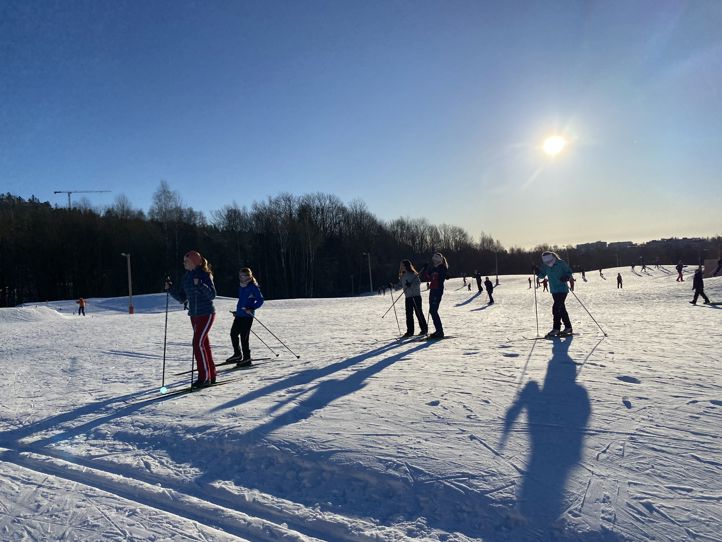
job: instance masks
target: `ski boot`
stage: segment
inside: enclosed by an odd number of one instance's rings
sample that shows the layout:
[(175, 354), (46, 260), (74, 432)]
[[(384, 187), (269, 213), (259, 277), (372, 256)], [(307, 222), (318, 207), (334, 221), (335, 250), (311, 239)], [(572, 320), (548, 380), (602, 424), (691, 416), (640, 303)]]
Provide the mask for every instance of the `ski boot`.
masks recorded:
[(548, 332), (545, 336), (546, 339), (553, 338), (561, 336), (559, 335), (561, 334), (559, 329), (552, 329), (552, 330)]

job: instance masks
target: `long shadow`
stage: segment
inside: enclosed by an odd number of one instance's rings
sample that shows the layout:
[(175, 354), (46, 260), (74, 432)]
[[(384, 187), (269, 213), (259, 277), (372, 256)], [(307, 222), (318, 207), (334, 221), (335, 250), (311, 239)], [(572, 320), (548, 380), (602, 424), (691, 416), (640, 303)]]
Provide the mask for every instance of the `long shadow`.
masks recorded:
[[(257, 427), (243, 435), (244, 439), (255, 442), (274, 431), (310, 417), (314, 411), (320, 410), (342, 397), (353, 394), (366, 386), (366, 382), (370, 377), (409, 355), (429, 347), (432, 342), (425, 342), (412, 348), (391, 355), (367, 367), (355, 371), (347, 377), (340, 379), (331, 379), (322, 381), (300, 395), (311, 393), (301, 400), (290, 410), (264, 424)], [(296, 399), (298, 395), (273, 407), (271, 411), (277, 410), (283, 405)]]
[(403, 342), (392, 342), (367, 352), (356, 355), (339, 362), (320, 368), (302, 371), (282, 380), (277, 381), (262, 388), (257, 389), (250, 392), (237, 398), (215, 407), (210, 412), (216, 412), (227, 409), (246, 403), (250, 402), (258, 398), (287, 388), (305, 384), (312, 382), (361, 362), (369, 358), (386, 353), (403, 345)]
[[(21, 440), (51, 429), (61, 428), (66, 424), (86, 416), (101, 414), (107, 409), (108, 413), (81, 425), (68, 428), (56, 434), (33, 443), (35, 447), (66, 440), (113, 419), (124, 416), (146, 405), (146, 401), (139, 400), (131, 405), (126, 406), (119, 409), (111, 406), (117, 403), (137, 399), (143, 395), (149, 393), (149, 390), (143, 390), (118, 397), (114, 397), (90, 403), (68, 411), (32, 423), (16, 429), (0, 432), (0, 446), (13, 447)], [(154, 398), (149, 398), (150, 402)]]
[(568, 353), (573, 337), (554, 340), (552, 354), (542, 388), (536, 381), (529, 381), (513, 404), (507, 410), (502, 438), (503, 445), (516, 419), (524, 408), (527, 412), (530, 447), (530, 454), (517, 499), (517, 508), (532, 530), (548, 531), (563, 512), (565, 488), (570, 472), (580, 460), (585, 431), (591, 412), (590, 400), (586, 389), (576, 382), (577, 366)]
[(480, 296), (482, 292), (478, 291), (477, 292), (466, 300), (453, 306), (458, 307), (466, 305), (470, 303), (479, 296)]
[(477, 308), (469, 310), (471, 311), (469, 312), (480, 311), (485, 310), (486, 309), (494, 305), (494, 304), (487, 303), (487, 304)]

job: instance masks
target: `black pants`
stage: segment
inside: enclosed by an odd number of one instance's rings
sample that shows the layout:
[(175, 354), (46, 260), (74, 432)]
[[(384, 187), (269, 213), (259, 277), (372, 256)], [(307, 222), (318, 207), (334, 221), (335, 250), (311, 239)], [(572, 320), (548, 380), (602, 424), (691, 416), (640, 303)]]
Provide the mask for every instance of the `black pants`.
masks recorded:
[(478, 290), (480, 292), (482, 292), (481, 280), (479, 279), (476, 280), (477, 284)]
[(405, 309), (407, 333), (412, 334), (414, 333), (414, 312), (418, 320), (421, 333), (426, 334), (428, 330), (428, 326), (423, 313), (421, 296), (417, 296), (413, 297), (405, 297)]
[[(249, 337), (253, 321), (253, 317), (235, 317), (230, 334), (234, 352), (234, 354), (242, 354), (244, 359), (250, 357)], [(239, 346), (239, 334), (241, 346)]]
[(710, 303), (709, 299), (705, 294), (703, 289), (695, 289), (692, 303), (696, 304), (698, 297), (702, 297), (705, 303)]
[(81, 306), (80, 306), (78, 310), (78, 315), (83, 314), (81, 315), (85, 316), (85, 308)]
[(554, 301), (552, 309), (553, 317), (553, 329), (560, 329), (562, 320), (566, 328), (571, 328), (572, 327), (565, 305), (565, 300), (568, 294), (566, 293), (551, 293)]
[(489, 304), (494, 304), (494, 298), (493, 300), (492, 290), (487, 290), (487, 292), (489, 299)]
[(430, 306), (429, 310), (436, 332), (443, 335), (443, 329), (441, 321), (438, 313), (438, 309), (440, 305), (443, 294), (443, 290), (430, 290), (429, 301)]

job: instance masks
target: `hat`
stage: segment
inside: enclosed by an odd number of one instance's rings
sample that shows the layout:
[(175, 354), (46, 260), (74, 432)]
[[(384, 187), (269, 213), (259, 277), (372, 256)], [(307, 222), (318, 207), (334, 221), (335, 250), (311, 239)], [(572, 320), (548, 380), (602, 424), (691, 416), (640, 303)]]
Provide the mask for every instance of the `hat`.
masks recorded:
[(188, 251), (184, 256), (184, 258), (186, 258), (192, 263), (196, 266), (200, 266), (202, 264), (203, 260), (203, 259), (199, 252), (195, 251)]

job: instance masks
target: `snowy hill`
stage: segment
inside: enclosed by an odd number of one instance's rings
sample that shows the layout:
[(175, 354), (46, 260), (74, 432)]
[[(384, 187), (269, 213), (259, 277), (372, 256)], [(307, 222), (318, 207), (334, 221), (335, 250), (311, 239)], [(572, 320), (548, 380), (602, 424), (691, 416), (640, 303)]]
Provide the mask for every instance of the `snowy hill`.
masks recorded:
[[(89, 300), (86, 317), (74, 316), (75, 300), (0, 310), (1, 360), (5, 383), (0, 412), (0, 540), (139, 540), (514, 541), (719, 540), (722, 511), (722, 376), (722, 306), (691, 305), (691, 275), (681, 284), (670, 271), (655, 269), (639, 274), (625, 268), (586, 273), (588, 281), (577, 280), (576, 294), (608, 335), (606, 339), (572, 294), (566, 301), (577, 336), (552, 342), (526, 340), (536, 334), (534, 295), (525, 276), (503, 276), (490, 306), (485, 295), (462, 288), (461, 279), (448, 280), (440, 311), (449, 339), (438, 342), (393, 341), (399, 333), (393, 310), (382, 320), (391, 296), (268, 301), (257, 317), (300, 356), (298, 360), (257, 323), (252, 328), (275, 352), (251, 336), (254, 357), (271, 357), (250, 370), (219, 373), (219, 380), (231, 383), (187, 395), (160, 397), (166, 295), (134, 296), (136, 315), (127, 315), (127, 298)], [(191, 360), (189, 320), (178, 303), (170, 301), (165, 382), (173, 391), (188, 384)], [(210, 335), (217, 363), (230, 355), (231, 299), (217, 299), (217, 320)], [(538, 289), (539, 332), (551, 328), (551, 297)], [(711, 301), (722, 301), (722, 277), (704, 281)], [(616, 289), (616, 272), (624, 276), (624, 289)], [(404, 331), (403, 300), (397, 316)]]

